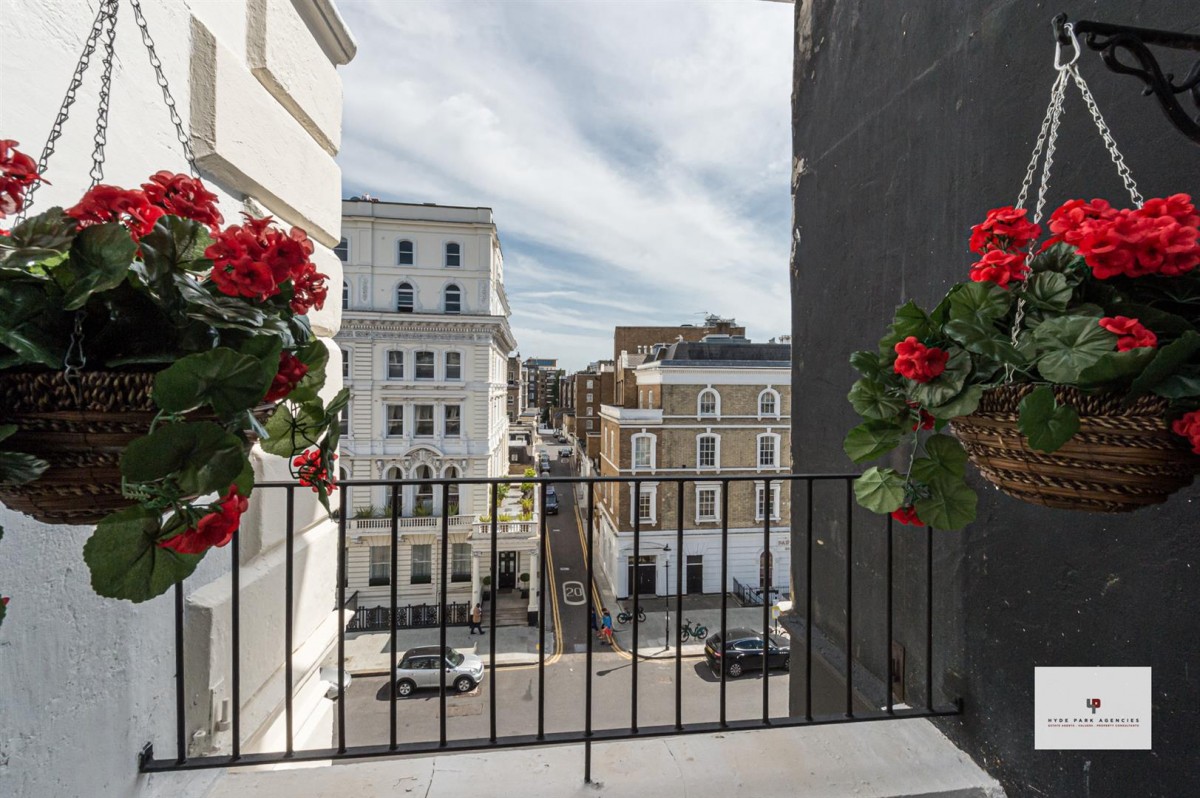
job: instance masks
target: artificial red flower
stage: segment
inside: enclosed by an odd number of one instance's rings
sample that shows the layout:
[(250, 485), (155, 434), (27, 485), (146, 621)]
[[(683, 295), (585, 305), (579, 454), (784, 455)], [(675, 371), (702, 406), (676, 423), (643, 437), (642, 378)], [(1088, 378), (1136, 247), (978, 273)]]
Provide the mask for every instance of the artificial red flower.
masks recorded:
[(163, 170), (151, 176), (148, 183), (142, 183), (142, 188), (149, 202), (170, 214), (195, 221), (207, 226), (214, 235), (219, 231), (223, 218), (216, 206), (218, 197), (206, 189), (201, 181), (184, 174), (176, 174)]
[(319, 310), (323, 307), (328, 293), (327, 282), (327, 275), (317, 272), (315, 265), (309, 262), (299, 275), (293, 276), (293, 297), (290, 304), (293, 311), (299, 315), (305, 315), (313, 306)]
[(1172, 427), (1173, 432), (1187, 439), (1192, 446), (1192, 451), (1200, 455), (1200, 409), (1188, 413), (1173, 422)]
[[(301, 486), (310, 487), (314, 492), (318, 492), (318, 484), (324, 484), (328, 492), (336, 491), (336, 480), (330, 477), (326, 468), (322, 463), (319, 449), (311, 449), (302, 453), (293, 460), (292, 465), (297, 471), (297, 477)], [(331, 457), (331, 461), (335, 461), (339, 458), (335, 452)]]
[(1127, 351), (1133, 349), (1146, 347), (1153, 348), (1157, 345), (1157, 335), (1140, 323), (1138, 319), (1122, 316), (1100, 318), (1099, 323), (1101, 327), (1119, 336), (1117, 343), (1118, 351)]
[(0, 219), (4, 219), (9, 214), (19, 212), (24, 206), (25, 189), (39, 178), (34, 160), (26, 154), (15, 149), (19, 142), (2, 138), (0, 142)]
[(935, 417), (923, 409), (919, 409), (919, 419), (912, 424), (912, 431), (923, 430), (931, 430), (935, 425), (936, 421)]
[(1006, 251), (1011, 252), (1024, 248), (1041, 234), (1041, 227), (1026, 219), (1028, 209), (1006, 206), (989, 211), (983, 223), (973, 226), (970, 241), (970, 251), (982, 254), (989, 251)]
[(325, 297), (324, 276), (317, 274), (310, 258), (314, 248), (304, 231), (295, 227), (286, 235), (272, 224), (271, 217), (255, 219), (244, 213), (245, 224), (231, 226), (214, 236), (214, 243), (205, 250), (205, 256), (215, 262), (211, 277), (219, 290), (227, 295), (251, 297), (261, 301), (280, 293), (280, 286), (290, 280), (301, 289), (301, 299), (293, 301), (293, 312), (307, 312), (308, 307), (322, 305)]
[(906, 505), (892, 512), (891, 517), (902, 524), (923, 527), (925, 525), (919, 518), (914, 507), (910, 505)]
[(157, 219), (166, 214), (163, 209), (151, 205), (144, 193), (138, 190), (128, 190), (109, 185), (99, 184), (90, 189), (81, 199), (79, 203), (65, 211), (66, 215), (78, 220), (79, 230), (94, 225), (115, 222), (125, 225), (135, 242), (151, 231)]
[(236, 486), (231, 485), (227, 494), (219, 500), (219, 511), (203, 516), (195, 528), (158, 543), (160, 547), (167, 548), (181, 554), (201, 554), (213, 547), (222, 547), (227, 545), (239, 528), (241, 515), (248, 509), (248, 499), (239, 495)]
[(1055, 211), (1049, 226), (1056, 235), (1046, 245), (1061, 241), (1076, 247), (1097, 279), (1105, 280), (1115, 277), (1138, 277), (1157, 274), (1176, 277), (1200, 266), (1200, 220), (1188, 194), (1177, 194), (1167, 198), (1149, 200), (1139, 209), (1113, 209), (1106, 201), (1096, 199), (1089, 203), (1074, 199)]
[(972, 266), (969, 275), (971, 280), (977, 282), (991, 282), (1007, 289), (1012, 281), (1023, 281), (1029, 273), (1025, 255), (1021, 253), (1009, 253), (999, 249), (993, 249), (985, 253), (980, 261)]
[(1065, 203), (1053, 212), (1050, 218), (1049, 227), (1054, 236), (1051, 240), (1047, 242), (1047, 246), (1062, 241), (1073, 246), (1077, 245), (1082, 234), (1081, 229), (1086, 223), (1096, 220), (1104, 220), (1112, 218), (1117, 212), (1108, 202), (1102, 199), (1094, 199), (1088, 203), (1079, 198)]
[(1194, 227), (1200, 226), (1200, 215), (1196, 215), (1196, 210), (1190, 196), (1182, 192), (1165, 198), (1153, 198), (1146, 200), (1141, 209), (1142, 215), (1151, 218), (1164, 216), (1173, 218), (1179, 225)]
[(282, 351), (280, 357), (279, 368), (265, 397), (264, 401), (271, 402), (278, 401), (284, 398), (292, 392), (307, 373), (308, 367), (298, 358), (288, 351)]
[(943, 372), (949, 357), (949, 353), (936, 347), (927, 347), (914, 336), (909, 336), (903, 341), (896, 344), (894, 348), (897, 356), (894, 366), (894, 371), (915, 382), (925, 383), (935, 378)]

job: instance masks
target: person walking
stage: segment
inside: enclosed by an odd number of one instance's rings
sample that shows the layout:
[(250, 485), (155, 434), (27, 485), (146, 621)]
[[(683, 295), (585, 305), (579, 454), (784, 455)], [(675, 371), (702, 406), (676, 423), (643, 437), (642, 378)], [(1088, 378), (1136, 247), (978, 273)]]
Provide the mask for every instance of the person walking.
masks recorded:
[(470, 617), (470, 634), (473, 635), (477, 633), (482, 635), (486, 633), (482, 629), (481, 625), (482, 615), (481, 603), (476, 603)]
[(611, 645), (614, 645), (613, 628), (612, 616), (606, 607), (602, 609), (602, 621), (601, 638)]
[(590, 610), (590, 620), (591, 628), (593, 632), (599, 632), (599, 627), (597, 615), (594, 608)]

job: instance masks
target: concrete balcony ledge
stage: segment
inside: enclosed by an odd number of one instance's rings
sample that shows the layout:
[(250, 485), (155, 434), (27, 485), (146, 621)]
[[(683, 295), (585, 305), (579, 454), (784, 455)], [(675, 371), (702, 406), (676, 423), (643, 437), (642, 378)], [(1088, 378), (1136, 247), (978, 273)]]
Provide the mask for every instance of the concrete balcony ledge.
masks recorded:
[[(525, 798), (565, 798), (591, 796), (642, 798), (728, 798), (733, 795), (760, 798), (1004, 798), (1004, 790), (925, 719), (906, 720), (633, 740), (593, 745), (593, 784), (583, 783), (583, 747), (579, 745), (327, 764), (290, 769), (233, 771), (223, 774), (206, 798), (343, 798), (347, 796), (411, 795), (426, 798), (486, 797), (517, 794)], [(164, 779), (187, 778), (186, 774), (169, 774)]]

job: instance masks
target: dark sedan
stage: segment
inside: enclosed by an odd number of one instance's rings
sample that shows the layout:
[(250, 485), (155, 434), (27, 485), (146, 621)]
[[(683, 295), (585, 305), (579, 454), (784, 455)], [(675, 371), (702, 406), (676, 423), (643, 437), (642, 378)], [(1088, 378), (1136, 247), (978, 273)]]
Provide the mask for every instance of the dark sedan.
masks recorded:
[[(719, 674), (722, 661), (729, 677), (736, 678), (748, 672), (762, 672), (764, 640), (763, 634), (747, 628), (728, 629), (727, 639), (723, 642), (721, 633), (716, 633), (708, 637), (705, 644), (705, 657), (714, 674)], [(767, 668), (790, 669), (790, 645), (780, 638), (767, 635)]]

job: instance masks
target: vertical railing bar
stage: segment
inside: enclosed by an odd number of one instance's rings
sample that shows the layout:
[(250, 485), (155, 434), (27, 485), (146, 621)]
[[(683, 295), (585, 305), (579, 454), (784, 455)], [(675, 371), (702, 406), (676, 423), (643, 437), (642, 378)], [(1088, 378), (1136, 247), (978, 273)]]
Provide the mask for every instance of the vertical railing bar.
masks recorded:
[(240, 759), (240, 589), (240, 534), (234, 534), (231, 543), (231, 558), (232, 562), (231, 579), (231, 653), (232, 659), (231, 666), (232, 736), (232, 759)]
[(721, 515), (721, 605), (720, 614), (721, 632), (720, 653), (721, 657), (720, 672), (719, 707), (719, 721), (721, 726), (727, 726), (726, 694), (728, 643), (727, 616), (728, 590), (728, 537), (729, 533), (728, 514), (728, 502), (729, 479), (721, 479), (722, 500)]
[(389, 655), (390, 665), (389, 677), (390, 689), (389, 746), (393, 751), (398, 747), (397, 666), (397, 621), (398, 589), (398, 525), (400, 513), (400, 484), (392, 483), (390, 493), (391, 508), (390, 539), (390, 608), (388, 616), (389, 622)]
[[(595, 637), (589, 628), (586, 652), (585, 721), (585, 766), (584, 771), (585, 783), (591, 783), (591, 758), (593, 675), (593, 648)], [(593, 549), (594, 539), (594, 513), (595, 481), (590, 479), (587, 483), (587, 546), (586, 557), (588, 618), (594, 617), (595, 611), (594, 594), (595, 594)]]
[(538, 660), (538, 726), (537, 739), (544, 739), (545, 729), (545, 574), (548, 546), (548, 524), (546, 506), (547, 485), (543, 481), (540, 485), (540, 503), (539, 507), (540, 523), (538, 588), (538, 621), (539, 625)]
[(805, 637), (805, 719), (809, 721), (813, 720), (812, 705), (812, 664), (813, 642), (813, 532), (814, 480), (810, 478), (806, 480), (806, 577), (805, 582), (806, 592)]
[[(441, 525), (439, 605), (438, 611), (439, 621), (439, 680), (440, 690), (439, 745), (444, 747), (447, 743), (447, 701), (446, 668), (448, 589), (449, 525), (449, 492), (450, 482), (442, 483), (441, 510)], [(494, 637), (491, 642), (494, 650), (495, 644)]]
[(686, 563), (683, 550), (684, 480), (680, 479), (677, 485), (676, 578), (675, 669), (675, 728), (682, 731), (682, 656), (681, 652), (682, 642), (683, 607), (683, 569)]
[(290, 758), (294, 754), (293, 707), (293, 656), (294, 570), (294, 538), (295, 524), (294, 487), (289, 485), (286, 489), (286, 497), (285, 586), (285, 618), (284, 622), (285, 644), (285, 706), (286, 728), (286, 756)]
[(636, 479), (633, 484), (634, 549), (633, 560), (633, 597), (632, 638), (630, 723), (631, 734), (637, 734), (638, 728), (637, 713), (638, 691), (638, 670), (640, 593), (639, 589), (641, 568), (640, 557), (640, 543), (641, 521), (640, 505), (641, 481)]
[[(338, 630), (338, 664), (339, 690), (345, 683), (345, 625), (343, 615), (345, 604), (345, 591), (347, 578), (346, 569), (347, 550), (346, 545), (346, 528), (348, 509), (348, 490), (344, 486), (339, 501), (337, 570), (338, 576), (337, 626)], [(345, 700), (339, 700), (337, 716), (338, 732), (338, 753), (346, 753)]]
[(762, 620), (763, 624), (762, 711), (762, 720), (764, 724), (770, 724), (769, 703), (769, 656), (771, 641), (769, 629), (771, 602), (770, 597), (772, 558), (770, 546), (771, 516), (773, 509), (773, 500), (771, 479), (766, 479), (764, 485), (764, 507), (763, 552), (762, 562), (764, 575), (762, 587), (763, 593), (763, 611)]
[(933, 686), (933, 553), (932, 549), (933, 539), (933, 527), (926, 527), (926, 569), (927, 583), (926, 598), (927, 602), (926, 633), (926, 704), (928, 711), (932, 712), (934, 707)]
[(176, 728), (177, 764), (181, 765), (187, 762), (187, 745), (186, 736), (184, 684), (184, 632), (183, 625), (184, 607), (183, 580), (176, 583), (174, 592), (175, 632), (175, 660), (176, 672), (175, 677), (176, 699)]
[(853, 660), (852, 656), (853, 636), (853, 511), (854, 503), (852, 485), (852, 480), (848, 479), (844, 482), (846, 486), (846, 548), (845, 552), (846, 612), (846, 637), (845, 646), (846, 668), (846, 696), (845, 717), (853, 717), (853, 686), (852, 682)]
[(498, 580), (498, 486), (502, 480), (497, 478), (488, 481), (491, 488), (490, 509), (491, 528), (490, 539), (490, 600), (489, 673), (492, 680), (489, 707), (489, 740), (493, 743), (497, 741), (497, 696), (496, 647)]
[(894, 580), (893, 545), (893, 518), (889, 515), (886, 522), (886, 564), (887, 572), (886, 576), (887, 586), (886, 617), (886, 639), (885, 652), (887, 664), (887, 678), (886, 683), (887, 697), (886, 710), (889, 715), (894, 714), (893, 686), (895, 677), (892, 653), (893, 625), (893, 602)]

